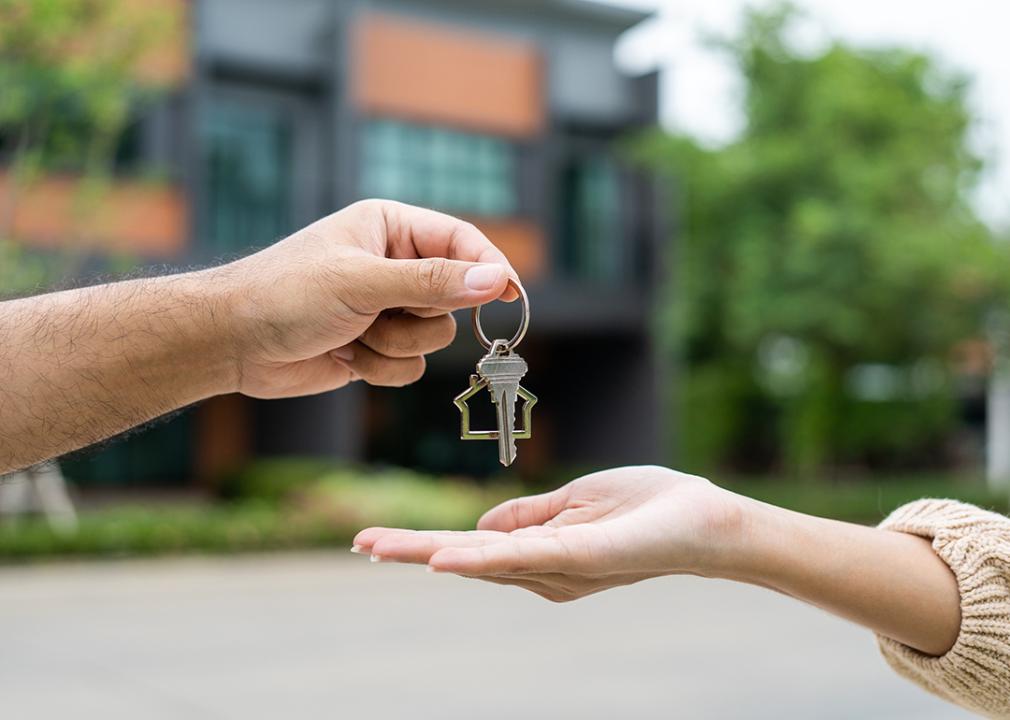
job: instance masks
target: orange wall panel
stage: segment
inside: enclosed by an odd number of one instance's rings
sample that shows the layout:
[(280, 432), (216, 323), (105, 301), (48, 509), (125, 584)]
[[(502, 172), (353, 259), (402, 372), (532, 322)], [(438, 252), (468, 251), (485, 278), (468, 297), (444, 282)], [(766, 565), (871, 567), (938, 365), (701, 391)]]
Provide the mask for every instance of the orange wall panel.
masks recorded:
[(547, 260), (543, 233), (537, 225), (524, 220), (470, 217), (466, 218), (475, 225), (504, 253), (523, 280), (533, 280), (543, 275), (547, 269)]
[(506, 39), (452, 27), (373, 13), (358, 18), (354, 34), (352, 93), (357, 107), (364, 112), (448, 125), (516, 137), (535, 136), (543, 127), (545, 117), (542, 62), (537, 48), (530, 43)]
[[(122, 252), (144, 256), (170, 258), (185, 250), (189, 229), (188, 203), (182, 192), (176, 187), (123, 181), (113, 182), (108, 188), (91, 192), (83, 188), (80, 180), (69, 175), (42, 179), (16, 190), (13, 199), (12, 237), (29, 245), (44, 248), (73, 247), (99, 251)], [(0, 198), (6, 200), (9, 189), (9, 176), (0, 173)]]

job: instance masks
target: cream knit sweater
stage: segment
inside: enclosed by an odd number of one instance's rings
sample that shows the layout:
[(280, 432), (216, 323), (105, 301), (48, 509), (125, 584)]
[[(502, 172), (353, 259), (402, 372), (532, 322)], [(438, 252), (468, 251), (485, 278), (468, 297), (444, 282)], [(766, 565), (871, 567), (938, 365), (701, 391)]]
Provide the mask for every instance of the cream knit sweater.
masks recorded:
[(938, 695), (974, 711), (993, 717), (1010, 718), (1010, 518), (955, 501), (926, 499), (903, 505), (882, 522), (881, 528), (909, 533), (931, 539), (934, 550), (949, 565), (957, 579), (961, 597), (961, 627), (956, 643), (941, 657), (928, 656), (888, 638), (878, 638), (884, 658), (900, 674)]

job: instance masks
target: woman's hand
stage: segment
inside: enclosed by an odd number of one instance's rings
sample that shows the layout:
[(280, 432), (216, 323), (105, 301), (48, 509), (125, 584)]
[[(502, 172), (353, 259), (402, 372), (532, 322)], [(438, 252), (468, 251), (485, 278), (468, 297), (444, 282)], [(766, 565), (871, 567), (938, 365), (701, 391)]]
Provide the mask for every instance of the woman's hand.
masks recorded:
[(472, 532), (419, 532), (381, 528), (364, 529), (355, 539), (356, 552), (371, 552), (374, 559), (427, 563), (430, 569), (522, 587), (558, 603), (659, 575), (692, 574), (742, 581), (774, 589), (823, 608), (930, 655), (944, 654), (957, 637), (960, 622), (959, 591), (951, 570), (922, 537), (804, 515), (762, 503), (721, 489), (704, 479), (653, 466), (612, 469), (582, 477), (551, 493), (508, 501), (486, 513)]
[(708, 573), (722, 562), (721, 557), (735, 543), (740, 531), (741, 499), (701, 478), (654, 466), (618, 468), (584, 476), (551, 493), (511, 500), (487, 512), (473, 532), (418, 532), (374, 527), (360, 532), (354, 541), (358, 552), (369, 552), (377, 559), (427, 564), (432, 571), (451, 572), (492, 582), (520, 586), (555, 602), (570, 601), (598, 591), (656, 576), (677, 573)]

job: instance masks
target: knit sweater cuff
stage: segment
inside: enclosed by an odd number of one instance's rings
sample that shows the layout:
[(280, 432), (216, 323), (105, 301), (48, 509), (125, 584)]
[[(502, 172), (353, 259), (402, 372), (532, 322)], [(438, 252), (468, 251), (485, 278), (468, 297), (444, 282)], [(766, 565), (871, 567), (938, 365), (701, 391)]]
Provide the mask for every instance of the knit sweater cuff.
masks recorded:
[(977, 712), (996, 717), (1010, 717), (1010, 518), (952, 500), (926, 500), (914, 501), (899, 508), (881, 523), (881, 529), (904, 532), (931, 539), (934, 550), (950, 567), (957, 580), (961, 601), (961, 625), (957, 640), (949, 651), (938, 657), (929, 656), (888, 638), (878, 636), (881, 651), (889, 664), (899, 673), (938, 695)]

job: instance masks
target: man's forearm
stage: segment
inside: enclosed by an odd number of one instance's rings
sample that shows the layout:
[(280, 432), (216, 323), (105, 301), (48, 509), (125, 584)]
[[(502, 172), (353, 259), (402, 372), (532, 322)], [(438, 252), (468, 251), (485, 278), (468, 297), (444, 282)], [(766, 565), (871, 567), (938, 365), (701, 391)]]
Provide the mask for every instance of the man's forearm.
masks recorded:
[[(443, 214), (388, 201), (361, 201), (317, 221), (269, 247), (220, 268), (189, 274), (127, 282), (0, 303), (0, 474), (93, 443), (172, 410), (216, 394), (235, 391), (257, 398), (282, 398), (329, 392), (358, 379), (373, 385), (400, 386), (418, 380), (425, 368), (424, 356), (447, 346), (456, 332), (451, 311), (518, 296), (507, 285), (517, 277), (503, 254), (474, 226)], [(404, 307), (418, 309), (417, 313), (388, 315), (384, 311)]]
[(943, 654), (955, 643), (960, 625), (959, 590), (950, 568), (937, 556), (927, 540), (911, 535), (814, 517), (747, 500), (749, 506), (742, 547), (716, 574), (723, 577), (766, 586), (823, 608), (932, 656)]
[(0, 474), (94, 443), (177, 408), (237, 387), (237, 363), (228, 323), (221, 271), (210, 271), (129, 281), (0, 303)]

